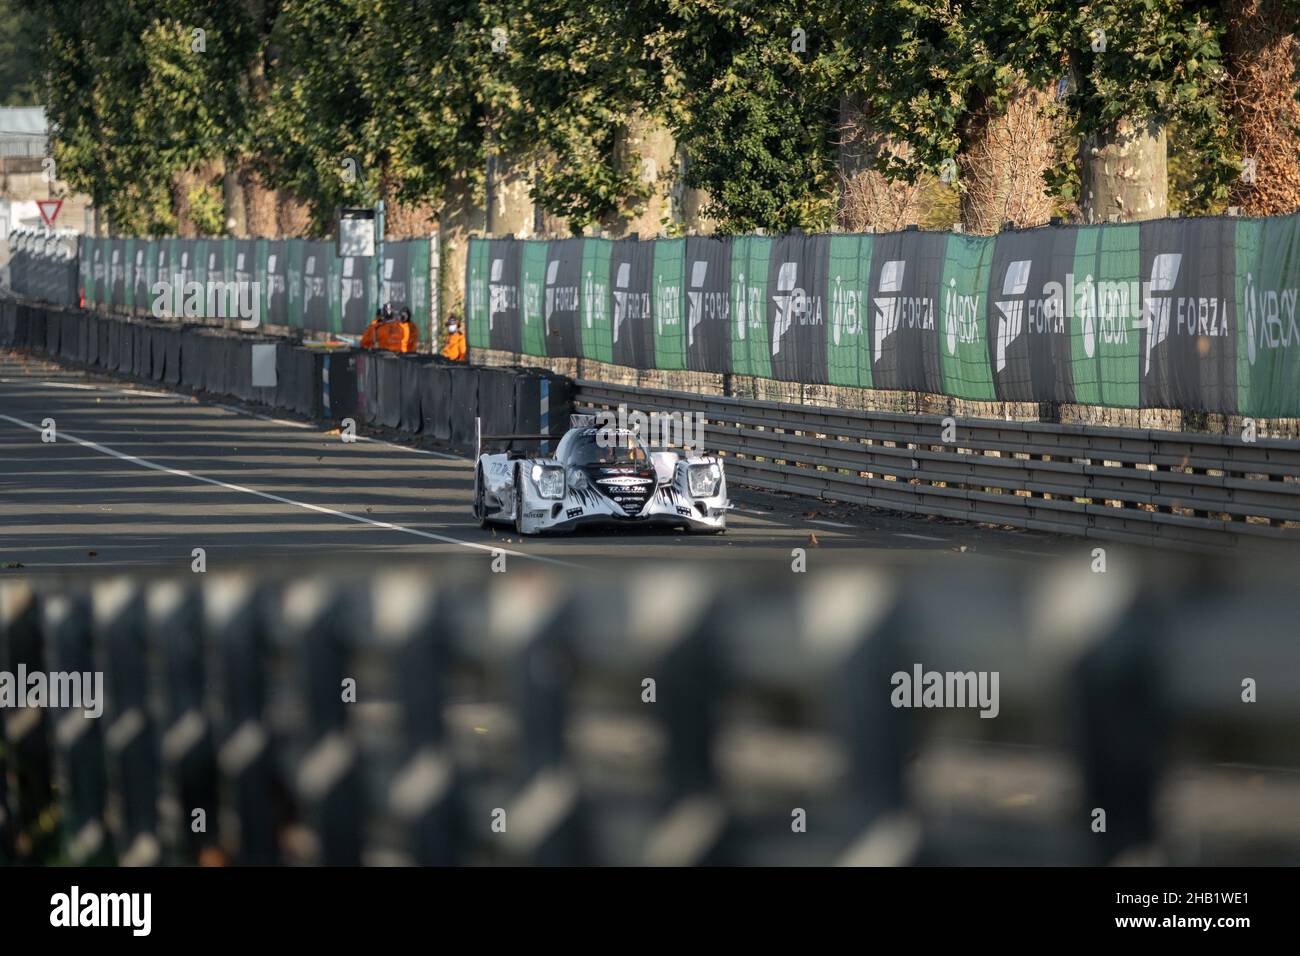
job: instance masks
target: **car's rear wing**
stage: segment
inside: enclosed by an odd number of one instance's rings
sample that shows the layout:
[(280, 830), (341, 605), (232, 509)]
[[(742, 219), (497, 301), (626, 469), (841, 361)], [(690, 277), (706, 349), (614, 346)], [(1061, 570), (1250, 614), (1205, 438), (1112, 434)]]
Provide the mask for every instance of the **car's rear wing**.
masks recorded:
[(507, 454), (515, 450), (511, 446), (517, 443), (530, 444), (534, 447), (540, 447), (541, 451), (546, 452), (548, 443), (558, 440), (553, 435), (545, 434), (508, 434), (486, 435), (482, 433), (481, 417), (475, 416), (475, 461), (481, 456), (484, 448), (490, 446), (494, 447), (504, 444)]

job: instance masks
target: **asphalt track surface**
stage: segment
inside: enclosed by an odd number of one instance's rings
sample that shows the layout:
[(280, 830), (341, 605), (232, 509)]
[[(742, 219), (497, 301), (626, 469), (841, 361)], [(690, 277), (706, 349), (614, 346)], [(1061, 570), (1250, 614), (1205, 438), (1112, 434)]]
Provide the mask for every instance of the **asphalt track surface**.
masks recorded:
[[(189, 571), (194, 548), (205, 549), (208, 572), (234, 564), (344, 558), (356, 562), (396, 557), (435, 556), (479, 563), (488, 571), (497, 548), (512, 560), (607, 570), (612, 563), (645, 560), (770, 560), (789, 567), (793, 548), (805, 548), (810, 571), (819, 564), (1017, 561), (1089, 554), (1091, 541), (924, 518), (731, 487), (735, 510), (723, 536), (692, 536), (676, 531), (601, 532), (520, 540), (512, 528), (480, 529), (471, 517), (472, 465), (467, 456), (364, 436), (349, 444), (327, 426), (288, 418), (273, 410), (241, 408), (140, 384), (93, 375), (13, 353), (0, 352), (0, 575), (132, 566)], [(43, 422), (53, 419), (55, 441), (42, 441)]]

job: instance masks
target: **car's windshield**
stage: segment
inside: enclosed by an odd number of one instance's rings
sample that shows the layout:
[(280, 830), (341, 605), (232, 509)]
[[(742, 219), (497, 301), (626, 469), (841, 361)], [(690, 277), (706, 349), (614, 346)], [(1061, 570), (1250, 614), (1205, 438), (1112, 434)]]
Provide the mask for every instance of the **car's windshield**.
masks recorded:
[(630, 432), (611, 429), (589, 429), (581, 435), (575, 443), (571, 454), (571, 462), (577, 465), (643, 463), (648, 461), (648, 456), (639, 439)]

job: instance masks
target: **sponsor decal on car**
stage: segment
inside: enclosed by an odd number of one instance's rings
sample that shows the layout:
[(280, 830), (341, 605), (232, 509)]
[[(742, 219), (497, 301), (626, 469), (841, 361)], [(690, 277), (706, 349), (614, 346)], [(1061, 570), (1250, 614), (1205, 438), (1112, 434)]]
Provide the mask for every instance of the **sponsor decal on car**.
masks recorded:
[(573, 519), (582, 515), (584, 509), (580, 508), (571, 508), (566, 511), (566, 517), (569, 519)]
[(541, 518), (545, 517), (546, 512), (543, 510), (533, 510), (525, 513), (525, 518)]
[(691, 511), (688, 507), (678, 506), (676, 508), (677, 513), (681, 516), (685, 516), (689, 517), (691, 515)]

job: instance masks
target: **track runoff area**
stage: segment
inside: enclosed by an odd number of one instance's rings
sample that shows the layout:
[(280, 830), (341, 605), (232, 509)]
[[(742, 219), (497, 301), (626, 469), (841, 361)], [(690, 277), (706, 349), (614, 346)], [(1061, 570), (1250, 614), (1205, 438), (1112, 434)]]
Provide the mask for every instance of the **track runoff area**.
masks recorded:
[(523, 538), (508, 528), (480, 529), (472, 517), (473, 469), (471, 459), (430, 447), (397, 444), (360, 434), (350, 443), (334, 428), (66, 369), (42, 360), (0, 351), (0, 574), (127, 566), (203, 570), (260, 560), (313, 560), (339, 556), (453, 556), (491, 566), (521, 562), (597, 569), (611, 561), (747, 559), (795, 564), (801, 550), (806, 566), (857, 561), (1024, 561), (1089, 554), (1093, 544), (1082, 539), (905, 516), (802, 497), (779, 496), (731, 485), (734, 508), (723, 536), (691, 536), (679, 531), (582, 531), (562, 537)]

